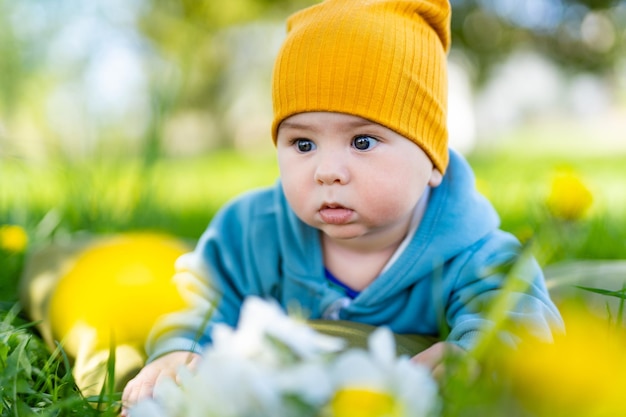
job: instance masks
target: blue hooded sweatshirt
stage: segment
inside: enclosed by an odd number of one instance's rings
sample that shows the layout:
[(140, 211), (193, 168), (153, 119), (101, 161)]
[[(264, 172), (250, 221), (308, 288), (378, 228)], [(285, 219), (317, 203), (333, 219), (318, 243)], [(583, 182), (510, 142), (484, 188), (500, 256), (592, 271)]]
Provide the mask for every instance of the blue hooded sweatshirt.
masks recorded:
[[(458, 154), (451, 150), (449, 166), (441, 184), (431, 190), (426, 209), (416, 232), (400, 256), (365, 289), (348, 302), (345, 293), (326, 278), (322, 253), (320, 232), (301, 221), (287, 203), (280, 182), (272, 187), (246, 193), (223, 207), (214, 218), (193, 252), (182, 256), (177, 263), (176, 280), (189, 305), (189, 309), (166, 316), (154, 327), (146, 347), (150, 360), (169, 352), (180, 350), (200, 352), (210, 343), (212, 324), (221, 322), (235, 327), (244, 297), (253, 295), (277, 300), (284, 308), (297, 307), (312, 319), (328, 317), (386, 327), (399, 334), (418, 334), (440, 337), (467, 349), (475, 343), (479, 334), (489, 328), (490, 324), (484, 314), (489, 302), (501, 294), (507, 275), (507, 266), (519, 256), (521, 245), (515, 237), (499, 229), (499, 218), (493, 207), (475, 188), (474, 176), (468, 163)], [(516, 266), (516, 277), (526, 282), (522, 290), (514, 294), (509, 317), (513, 324), (549, 341), (553, 331), (563, 329), (562, 320), (546, 289), (542, 272), (535, 260), (531, 258), (524, 265)]]

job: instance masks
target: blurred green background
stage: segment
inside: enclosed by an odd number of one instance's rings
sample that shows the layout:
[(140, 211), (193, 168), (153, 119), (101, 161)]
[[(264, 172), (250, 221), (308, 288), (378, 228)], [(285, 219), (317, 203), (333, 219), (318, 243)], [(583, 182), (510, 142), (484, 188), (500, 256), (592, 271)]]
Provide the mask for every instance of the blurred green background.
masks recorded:
[[(316, 2), (309, 0), (97, 0), (86, 2), (63, 0), (0, 0), (0, 225), (18, 225), (27, 232), (28, 245), (21, 250), (0, 247), (0, 300), (14, 300), (14, 285), (30, 252), (53, 241), (67, 241), (78, 235), (144, 229), (165, 231), (194, 241), (216, 211), (227, 199), (245, 190), (274, 182), (278, 175), (269, 134), (271, 116), (270, 83), (273, 60), (284, 36), (284, 20), (291, 12)], [(626, 0), (453, 0), (453, 46), (450, 56), (450, 144), (467, 155), (477, 174), (479, 187), (492, 201), (501, 214), (504, 227), (526, 241), (540, 233), (544, 242), (540, 259), (545, 265), (570, 259), (626, 259), (626, 29)], [(557, 219), (546, 205), (554, 175), (565, 170), (574, 173), (594, 198), (589, 209), (570, 219)]]

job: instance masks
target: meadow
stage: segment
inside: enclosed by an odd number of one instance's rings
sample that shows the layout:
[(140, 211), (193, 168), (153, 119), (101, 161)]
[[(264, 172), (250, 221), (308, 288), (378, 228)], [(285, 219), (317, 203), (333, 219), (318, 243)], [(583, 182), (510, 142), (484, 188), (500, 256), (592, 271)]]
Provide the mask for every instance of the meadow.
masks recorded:
[[(79, 161), (68, 158), (59, 158), (39, 164), (16, 158), (4, 158), (0, 165), (0, 280), (0, 368), (1, 416), (64, 415), (116, 415), (119, 395), (111, 388), (96, 398), (83, 398), (74, 385), (69, 370), (72, 366), (61, 350), (50, 352), (16, 303), (18, 282), (31, 253), (53, 242), (67, 242), (85, 235), (103, 235), (121, 231), (150, 230), (168, 233), (194, 243), (221, 205), (240, 192), (273, 183), (279, 174), (272, 153), (253, 155), (220, 150), (211, 154), (189, 158), (102, 157)], [(539, 138), (512, 141), (508, 145), (480, 148), (467, 156), (476, 173), (478, 188), (492, 201), (502, 218), (502, 228), (518, 236), (522, 242), (531, 244), (535, 255), (548, 272), (563, 264), (582, 265), (591, 261), (609, 265), (626, 259), (626, 190), (622, 184), (626, 174), (626, 153), (557, 147), (536, 151)], [(624, 295), (618, 270), (617, 277), (587, 276), (585, 281), (619, 299)], [(479, 402), (497, 402), (502, 407), (510, 407), (511, 403), (502, 404), (490, 386), (469, 400), (474, 410), (483, 409), (482, 415), (500, 415), (497, 406), (489, 413), (486, 405), (478, 407)], [(622, 309), (607, 312), (606, 323), (619, 319)], [(447, 415), (478, 415), (465, 413), (451, 407)], [(449, 389), (462, 391), (467, 387), (450, 384)], [(559, 176), (569, 178), (564, 183), (556, 180)]]

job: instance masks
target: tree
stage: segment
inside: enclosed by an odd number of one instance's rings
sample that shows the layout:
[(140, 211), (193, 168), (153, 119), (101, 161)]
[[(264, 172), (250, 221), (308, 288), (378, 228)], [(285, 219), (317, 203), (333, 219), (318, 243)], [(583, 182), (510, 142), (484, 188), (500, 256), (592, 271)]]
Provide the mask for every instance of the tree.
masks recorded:
[[(147, 79), (146, 91), (132, 92), (148, 97), (143, 101), (151, 103), (145, 111), (146, 126), (142, 139), (148, 154), (156, 156), (162, 152), (164, 128), (177, 116), (196, 112), (198, 120), (204, 120), (216, 146), (231, 146), (233, 135), (224, 121), (230, 106), (227, 90), (233, 81), (232, 66), (233, 52), (224, 35), (232, 28), (268, 20), (283, 30), (285, 18), (294, 11), (318, 2), (314, 0), (155, 0), (76, 2), (69, 0), (0, 0), (0, 141), (14, 142), (13, 126), (21, 119), (37, 120), (42, 136), (60, 137), (66, 135), (48, 126), (56, 117), (44, 114), (50, 111), (50, 100), (61, 83), (84, 83), (75, 87), (77, 94), (85, 94), (86, 72), (104, 59), (100, 47), (110, 44), (108, 37), (125, 31), (134, 52), (143, 63), (143, 77)], [(492, 68), (520, 48), (532, 49), (549, 57), (567, 72), (593, 72), (609, 77), (615, 74), (626, 51), (626, 0), (452, 0), (452, 52), (464, 55), (473, 68), (474, 82), (480, 84), (489, 78)], [(88, 19), (111, 20), (108, 30), (94, 46), (84, 44), (89, 40), (75, 39), (67, 48), (74, 54), (59, 55), (59, 40), (70, 25), (85, 19), (85, 9), (89, 12)], [(95, 128), (81, 131), (75, 140), (87, 141), (88, 132), (95, 131), (99, 139), (126, 141), (129, 129), (116, 128), (117, 121), (88, 114), (89, 118), (74, 114), (76, 123), (95, 123)], [(91, 108), (78, 103), (75, 108), (86, 113)], [(113, 21), (122, 13), (130, 13), (119, 21)], [(255, 48), (261, 40), (250, 38)]]
[(531, 48), (549, 57), (567, 71), (589, 71), (599, 73), (610, 73), (624, 54), (626, 39), (626, 2), (621, 0), (452, 0), (453, 14), (452, 22), (453, 40), (453, 47), (467, 55), (476, 67), (479, 81), (486, 79), (492, 66), (503, 59), (511, 52), (520, 48)]

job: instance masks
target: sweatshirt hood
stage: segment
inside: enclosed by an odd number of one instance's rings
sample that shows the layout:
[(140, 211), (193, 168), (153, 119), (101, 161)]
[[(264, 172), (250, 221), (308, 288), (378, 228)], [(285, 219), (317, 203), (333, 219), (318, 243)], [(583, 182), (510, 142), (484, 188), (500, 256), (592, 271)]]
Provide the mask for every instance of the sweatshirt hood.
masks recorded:
[(461, 155), (450, 150), (450, 164), (441, 184), (431, 190), (427, 208), (415, 235), (401, 256), (410, 262), (395, 262), (383, 275), (389, 275), (389, 279), (376, 279), (365, 291), (375, 298), (386, 297), (415, 283), (418, 278), (427, 276), (453, 258), (478, 242), (500, 226), (500, 218), (490, 202), (476, 190), (475, 177), (469, 165)]

